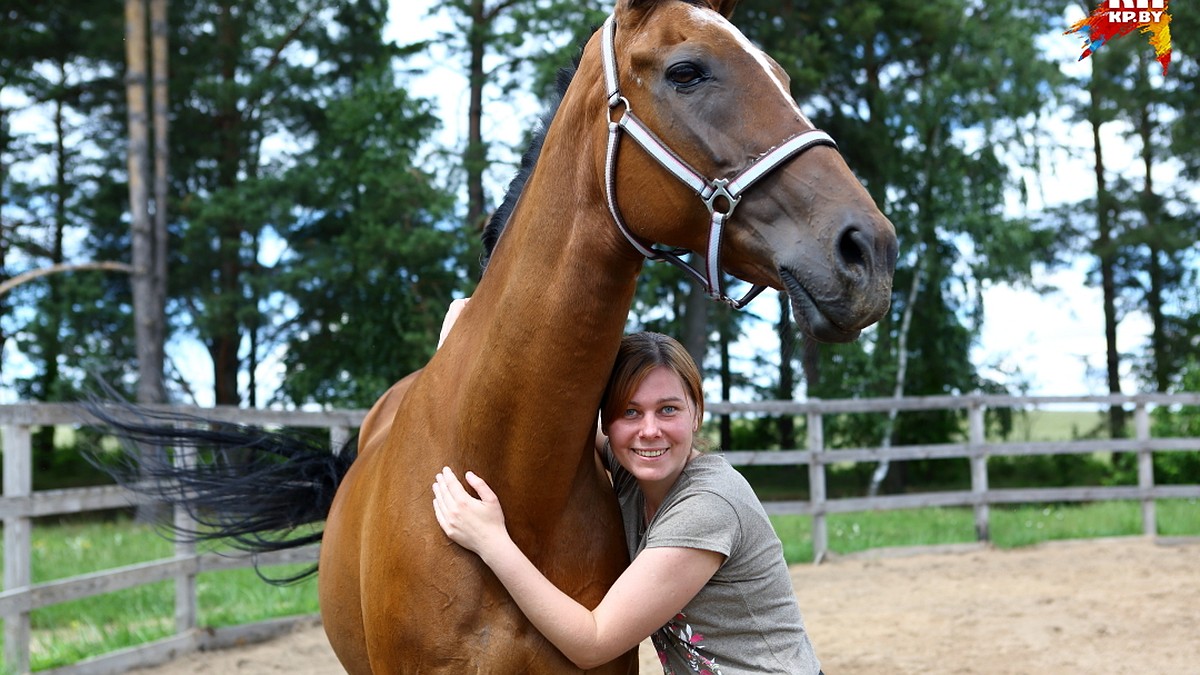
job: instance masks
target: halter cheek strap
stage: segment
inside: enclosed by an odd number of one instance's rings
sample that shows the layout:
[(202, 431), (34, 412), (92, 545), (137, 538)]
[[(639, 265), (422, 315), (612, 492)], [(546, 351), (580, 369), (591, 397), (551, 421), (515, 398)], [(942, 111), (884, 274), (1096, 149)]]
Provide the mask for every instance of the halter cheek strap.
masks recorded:
[[(757, 181), (795, 156), (817, 145), (837, 147), (832, 138), (824, 131), (810, 130), (799, 133), (761, 156), (732, 178), (709, 179), (700, 173), (662, 142), (633, 112), (627, 99), (622, 96), (619, 88), (614, 44), (615, 18), (611, 15), (605, 22), (602, 39), (602, 55), (607, 89), (609, 116), (605, 177), (607, 203), (613, 219), (624, 236), (639, 253), (651, 260), (664, 260), (681, 268), (704, 286), (709, 297), (726, 303), (737, 310), (743, 308), (766, 287), (757, 284), (741, 298), (736, 300), (724, 295), (721, 279), (720, 252), (723, 230), (746, 190)], [(690, 252), (686, 249), (679, 248), (667, 250), (644, 244), (627, 226), (616, 203), (616, 168), (619, 143), (622, 132), (630, 137), (663, 167), (697, 194), (710, 212), (710, 225), (704, 271), (698, 270), (680, 257)], [(621, 116), (614, 120), (619, 108)]]

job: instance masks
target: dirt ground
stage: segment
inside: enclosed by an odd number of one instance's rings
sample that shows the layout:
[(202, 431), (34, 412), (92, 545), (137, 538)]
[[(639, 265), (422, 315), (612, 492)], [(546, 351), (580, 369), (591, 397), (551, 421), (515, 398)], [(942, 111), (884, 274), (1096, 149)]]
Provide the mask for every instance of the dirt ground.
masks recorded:
[[(973, 674), (1107, 674), (1140, 673), (1200, 675), (1200, 542), (1160, 545), (1140, 538), (1055, 543), (1018, 550), (979, 549), (891, 556), (879, 553), (835, 559), (819, 566), (794, 565), (792, 577), (806, 622), (826, 673), (830, 675)], [(137, 671), (139, 675), (240, 674), (288, 673), (302, 675), (343, 673), (318, 625), (265, 643), (235, 650), (191, 654), (163, 667)], [(642, 674), (662, 673), (653, 654), (643, 646)]]

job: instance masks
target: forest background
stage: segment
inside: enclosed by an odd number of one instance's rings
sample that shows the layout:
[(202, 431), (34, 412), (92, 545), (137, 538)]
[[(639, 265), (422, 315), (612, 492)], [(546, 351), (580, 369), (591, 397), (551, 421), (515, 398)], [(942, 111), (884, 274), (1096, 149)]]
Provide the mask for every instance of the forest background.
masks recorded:
[[(429, 359), (448, 300), (469, 294), (479, 276), (479, 228), (501, 197), (528, 134), (552, 93), (555, 76), (612, 7), (592, 0), (453, 0), (431, 3), (436, 31), (391, 23), (383, 0), (300, 0), (86, 3), (76, 0), (2, 0), (0, 79), (0, 379), (11, 400), (77, 401), (98, 377), (143, 402), (196, 402), (257, 407), (366, 407), (393, 382)], [(628, 326), (679, 335), (713, 382), (710, 397), (741, 400), (1021, 392), (1035, 387), (1040, 374), (977, 358), (986, 289), (1003, 286), (1050, 294), (1043, 280), (1057, 269), (1083, 269), (1102, 299), (1104, 354), (1095, 375), (1106, 392), (1200, 390), (1200, 227), (1197, 220), (1200, 129), (1184, 111), (1197, 109), (1199, 65), (1187, 39), (1200, 34), (1200, 12), (1174, 11), (1175, 49), (1167, 75), (1138, 35), (1111, 42), (1080, 65), (1049, 44), (1083, 46), (1061, 32), (1091, 7), (1060, 0), (882, 0), (823, 3), (794, 0), (742, 0), (733, 21), (788, 71), (796, 98), (816, 125), (835, 137), (847, 161), (897, 228), (900, 252), (891, 312), (854, 345), (815, 345), (792, 335), (785, 297), (766, 295), (740, 315), (710, 302), (672, 267), (647, 264)], [(938, 442), (961, 433), (962, 419), (947, 412), (900, 415), (895, 421), (850, 419), (826, 433), (845, 444)], [(796, 425), (766, 419), (721, 436), (723, 447), (796, 447)], [(461, 73), (460, 120), (443, 120), (447, 109), (418, 91), (432, 69)], [(1122, 351), (1117, 331), (1133, 315), (1144, 321), (1138, 350)], [(40, 464), (57, 462), (52, 428), (34, 440)], [(1125, 411), (1114, 406), (1103, 433), (1126, 436)], [(1082, 159), (1089, 170), (1064, 176), (1055, 157)], [(1085, 197), (1063, 202), (1064, 184)], [(1002, 433), (1010, 421), (998, 414), (990, 420)], [(922, 471), (904, 471), (898, 480), (920, 480)]]

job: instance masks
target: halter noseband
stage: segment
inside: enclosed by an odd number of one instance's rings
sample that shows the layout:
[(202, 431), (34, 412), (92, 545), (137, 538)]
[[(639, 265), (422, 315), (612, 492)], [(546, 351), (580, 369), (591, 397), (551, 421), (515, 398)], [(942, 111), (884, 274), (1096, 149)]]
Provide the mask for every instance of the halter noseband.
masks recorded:
[[(628, 100), (621, 95), (618, 81), (614, 42), (615, 17), (610, 15), (603, 26), (602, 53), (608, 95), (609, 117), (605, 178), (608, 207), (620, 231), (636, 250), (649, 260), (665, 260), (681, 268), (704, 286), (709, 297), (726, 303), (735, 309), (741, 309), (766, 288), (757, 284), (740, 299), (734, 300), (723, 293), (721, 280), (720, 247), (724, 227), (746, 190), (758, 180), (790, 159), (815, 146), (822, 145), (837, 148), (836, 144), (827, 133), (815, 129), (802, 132), (761, 156), (733, 178), (707, 179), (668, 147), (633, 113)], [(709, 210), (711, 217), (705, 271), (700, 271), (681, 258), (690, 251), (682, 248), (665, 250), (645, 245), (629, 230), (616, 204), (615, 177), (618, 146), (622, 130), (629, 135), (655, 160), (697, 194)], [(619, 120), (613, 121), (612, 117), (618, 107), (624, 108)]]

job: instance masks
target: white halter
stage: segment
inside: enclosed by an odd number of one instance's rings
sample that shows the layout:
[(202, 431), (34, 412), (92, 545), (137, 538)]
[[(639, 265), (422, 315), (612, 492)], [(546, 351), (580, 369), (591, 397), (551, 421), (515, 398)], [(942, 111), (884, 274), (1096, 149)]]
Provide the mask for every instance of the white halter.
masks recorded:
[[(743, 308), (766, 287), (756, 284), (739, 301), (724, 295), (721, 281), (720, 250), (723, 228), (741, 199), (742, 194), (755, 182), (793, 157), (820, 144), (836, 148), (836, 144), (827, 133), (815, 129), (802, 132), (761, 156), (733, 178), (708, 179), (698, 172), (657, 138), (632, 111), (629, 102), (621, 94), (618, 81), (614, 42), (615, 16), (610, 16), (605, 22), (602, 39), (602, 52), (609, 106), (609, 128), (606, 163), (606, 193), (609, 210), (620, 230), (637, 251), (650, 260), (665, 260), (683, 269), (703, 285), (710, 298), (722, 301), (736, 309)], [(643, 244), (628, 228), (616, 204), (615, 177), (618, 146), (622, 130), (635, 140), (646, 152), (699, 196), (711, 213), (705, 272), (699, 271), (680, 257), (690, 251), (684, 249), (663, 250)], [(624, 109), (619, 120), (613, 121), (612, 116), (621, 105)]]

